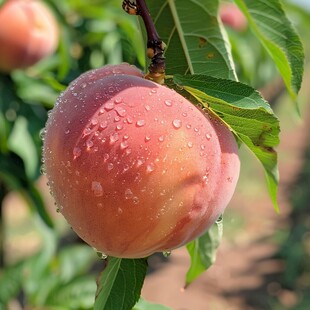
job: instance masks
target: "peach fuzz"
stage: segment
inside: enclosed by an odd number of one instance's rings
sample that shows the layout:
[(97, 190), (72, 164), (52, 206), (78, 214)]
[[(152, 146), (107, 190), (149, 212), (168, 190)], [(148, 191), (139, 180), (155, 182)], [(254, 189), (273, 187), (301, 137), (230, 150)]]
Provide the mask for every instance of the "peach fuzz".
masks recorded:
[(35, 0), (8, 0), (0, 7), (0, 71), (9, 72), (15, 69), (25, 68), (34, 64), (43, 58), (53, 53), (57, 47), (59, 34), (57, 22), (47, 6), (42, 2)]
[(65, 92), (61, 94), (49, 116), (45, 130), (43, 157), (45, 168), (51, 190), (61, 212), (78, 235), (97, 250), (111, 256), (129, 258), (145, 257), (155, 252), (168, 251), (185, 244), (205, 232), (217, 219), (226, 207), (232, 196), (238, 179), (240, 166), (237, 144), (233, 135), (221, 121), (210, 116), (173, 90), (143, 78), (143, 73), (133, 66), (123, 64), (116, 66), (108, 66), (85, 73), (70, 84)]

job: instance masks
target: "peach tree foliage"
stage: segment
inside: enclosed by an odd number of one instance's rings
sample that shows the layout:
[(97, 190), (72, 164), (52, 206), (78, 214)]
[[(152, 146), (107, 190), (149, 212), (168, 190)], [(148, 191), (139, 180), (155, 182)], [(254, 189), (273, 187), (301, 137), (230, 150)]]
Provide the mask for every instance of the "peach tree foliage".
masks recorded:
[[(27, 72), (16, 71), (9, 75), (1, 75), (0, 95), (0, 183), (1, 199), (10, 190), (20, 191), (47, 226), (53, 227), (53, 222), (45, 208), (42, 198), (34, 182), (39, 176), (41, 146), (39, 132), (46, 120), (46, 111), (51, 108), (58, 94), (67, 84), (84, 71), (104, 64), (125, 61), (143, 66), (142, 40), (133, 21), (134, 17), (125, 14), (121, 9), (119, 1), (104, 1), (100, 4), (96, 1), (60, 1), (48, 0), (47, 2), (55, 12), (63, 31), (59, 49), (56, 55)], [(277, 210), (277, 194), (278, 176), (276, 147), (279, 142), (279, 122), (269, 105), (255, 89), (238, 81), (236, 68), (232, 58), (228, 34), (218, 18), (218, 9), (220, 1), (212, 0), (193, 1), (189, 0), (168, 1), (158, 0), (148, 0), (147, 4), (161, 38), (167, 45), (165, 53), (167, 70), (165, 83), (195, 103), (201, 105), (222, 119), (235, 135), (239, 143), (248, 147), (263, 166), (271, 199)], [(21, 264), (8, 269), (0, 279), (0, 304), (18, 292), (22, 284), (20, 275), (22, 270), (36, 270), (37, 283), (49, 278), (50, 292), (42, 294), (42, 286), (34, 285), (35, 281), (29, 278), (23, 285), (30, 304), (42, 305), (42, 295), (48, 296), (43, 305), (62, 305), (65, 296), (71, 296), (71, 302), (64, 306), (69, 308), (92, 308), (92, 296), (95, 292), (94, 279), (90, 278), (79, 281), (81, 274), (87, 270), (87, 266), (92, 260), (91, 252), (70, 246), (65, 252), (57, 250), (55, 236), (44, 231), (44, 251), (28, 260), (25, 266)], [(274, 63), (282, 77), (293, 102), (297, 103), (297, 95), (300, 88), (303, 70), (303, 50), (299, 39), (287, 16), (280, 0), (234, 0), (248, 20), (249, 28)], [(98, 280), (95, 309), (167, 309), (160, 305), (151, 305), (139, 297), (147, 269), (147, 259), (124, 259), (109, 257), (105, 263), (105, 267)], [(186, 246), (192, 260), (184, 284), (189, 285), (214, 262), (216, 250), (220, 242), (223, 226), (220, 218), (209, 231)], [(50, 263), (56, 253), (58, 266), (65, 276), (55, 278)], [(85, 289), (85, 295), (73, 296), (69, 285)], [(70, 270), (70, 257), (74, 257), (78, 268)], [(9, 279), (17, 280), (10, 286), (2, 285)], [(243, 70), (248, 65), (243, 63)]]

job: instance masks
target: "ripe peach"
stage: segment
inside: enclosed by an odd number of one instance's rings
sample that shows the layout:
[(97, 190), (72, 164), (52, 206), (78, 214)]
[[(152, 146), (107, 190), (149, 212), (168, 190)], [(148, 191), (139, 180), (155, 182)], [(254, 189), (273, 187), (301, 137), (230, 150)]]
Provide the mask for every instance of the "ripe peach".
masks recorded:
[(247, 27), (248, 23), (247, 24), (247, 20), (241, 11), (235, 4), (231, 3), (225, 3), (220, 6), (220, 17), (224, 25), (228, 26), (238, 32), (244, 31)]
[(227, 127), (198, 108), (173, 90), (145, 79), (139, 70), (126, 64), (116, 66), (106, 66), (100, 69), (86, 72), (70, 84), (66, 91), (60, 95), (54, 108), (51, 112), (46, 127), (43, 152), (45, 168), (51, 190), (63, 215), (79, 236), (99, 251), (111, 256), (130, 258), (144, 257), (159, 251), (167, 251), (183, 245), (201, 234), (212, 225), (224, 210), (232, 196), (238, 179), (240, 166), (236, 141)]
[(9, 0), (4, 3), (0, 10), (0, 71), (9, 72), (15, 69), (25, 68), (34, 64), (43, 58), (54, 52), (58, 44), (58, 27), (55, 18), (47, 7), (42, 2), (35, 0)]

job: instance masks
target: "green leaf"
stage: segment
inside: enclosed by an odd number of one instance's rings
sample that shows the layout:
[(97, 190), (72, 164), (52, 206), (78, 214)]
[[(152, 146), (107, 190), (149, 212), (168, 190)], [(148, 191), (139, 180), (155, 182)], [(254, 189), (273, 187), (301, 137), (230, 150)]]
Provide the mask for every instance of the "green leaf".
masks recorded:
[(142, 298), (141, 297), (138, 303), (137, 303), (133, 309), (134, 310), (172, 310), (169, 308), (159, 304), (151, 303), (147, 301)]
[(22, 159), (14, 153), (12, 152), (7, 154), (0, 153), (0, 180), (4, 183), (7, 188), (11, 190), (15, 190), (21, 193), (24, 198), (26, 199), (30, 206), (35, 208), (42, 219), (48, 227), (53, 227), (53, 222), (45, 207), (44, 202), (40, 193), (32, 181), (28, 177), (25, 172), (24, 165)]
[(191, 258), (191, 265), (186, 275), (186, 287), (190, 284), (214, 263), (216, 258), (216, 251), (221, 241), (223, 233), (223, 220), (221, 216), (206, 233), (186, 245), (186, 246)]
[(91, 263), (96, 259), (99, 259), (95, 252), (91, 247), (84, 245), (74, 245), (72, 246), (68, 246), (60, 251), (58, 259), (59, 261), (60, 277), (62, 281), (67, 282), (73, 279), (76, 275), (82, 274), (88, 270)]
[(23, 264), (19, 263), (13, 266), (7, 267), (3, 270), (0, 271), (0, 306), (3, 305), (7, 305), (7, 303), (17, 295), (20, 289), (22, 281), (22, 265)]
[(230, 51), (230, 46), (224, 29), (218, 21), (218, 0), (181, 0), (177, 1), (171, 0), (149, 0), (148, 5), (149, 9), (156, 26), (158, 33), (167, 46), (165, 51), (167, 74), (205, 74), (225, 78), (235, 79), (235, 73)]
[(139, 299), (147, 268), (147, 259), (124, 259), (109, 257), (107, 260), (107, 264), (98, 281), (98, 286), (94, 310), (131, 310)]
[(8, 143), (9, 149), (19, 155), (23, 159), (25, 167), (26, 173), (31, 180), (36, 176), (39, 159), (36, 151), (36, 147), (28, 130), (28, 122), (26, 118), (20, 115), (15, 121), (13, 129), (9, 137)]
[(297, 101), (297, 93), (299, 92), (301, 85), (303, 73), (304, 59), (304, 51), (300, 40), (295, 30), (286, 15), (279, 0), (258, 0), (254, 1), (250, 0), (235, 0), (239, 7), (243, 12), (247, 18), (254, 33), (269, 53), (276, 65), (284, 81), (292, 100)]
[(199, 75), (187, 76), (175, 75), (174, 82), (195, 98), (201, 104), (220, 117), (222, 120), (235, 134), (254, 154), (260, 161), (264, 167), (267, 181), (268, 190), (271, 198), (276, 210), (278, 210), (277, 196), (278, 178), (277, 154), (273, 148), (279, 144), (279, 121), (272, 111), (269, 105), (260, 95), (256, 90), (244, 84), (238, 82)]
[(82, 276), (78, 278), (75, 278), (67, 284), (59, 286), (52, 293), (44, 305), (47, 306), (62, 306), (66, 309), (92, 309), (93, 307), (95, 297), (96, 287), (95, 278), (92, 276)]

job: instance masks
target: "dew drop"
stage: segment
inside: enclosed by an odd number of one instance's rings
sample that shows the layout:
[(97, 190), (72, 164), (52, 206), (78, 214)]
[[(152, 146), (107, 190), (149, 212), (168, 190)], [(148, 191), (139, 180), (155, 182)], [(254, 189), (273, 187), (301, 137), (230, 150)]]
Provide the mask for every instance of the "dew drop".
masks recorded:
[(151, 140), (151, 138), (148, 134), (146, 137), (145, 135), (145, 141), (147, 142)]
[(127, 141), (122, 141), (120, 145), (121, 150), (122, 149), (126, 149), (129, 145)]
[(108, 157), (110, 157), (108, 153), (105, 153), (103, 157), (105, 162), (106, 161), (110, 158)]
[(148, 105), (145, 105), (145, 107), (146, 111), (150, 111), (151, 109), (152, 108)]
[(174, 119), (172, 123), (174, 128), (176, 129), (180, 129), (182, 125), (182, 121), (178, 119)]
[(46, 175), (46, 168), (44, 164), (43, 165), (42, 164), (40, 168), (40, 172), (42, 175)]
[(78, 147), (74, 147), (73, 152), (74, 159), (78, 158), (81, 154), (81, 149)]
[(130, 190), (129, 188), (125, 190), (125, 199), (128, 199), (126, 200), (133, 198), (133, 194), (131, 190), (131, 188)]
[(115, 122), (119, 122), (120, 120), (120, 118), (117, 114), (114, 119)]
[(124, 117), (126, 114), (126, 110), (123, 108), (119, 106), (118, 105), (115, 109), (117, 113), (119, 116)]
[(86, 83), (82, 83), (81, 86), (82, 90), (83, 89), (87, 87), (87, 84)]
[(99, 129), (104, 130), (106, 127), (107, 129), (108, 124), (107, 121), (102, 121), (101, 123), (100, 121)]
[(83, 132), (83, 136), (86, 136), (90, 134), (91, 133), (91, 129), (88, 127), (86, 128), (85, 128)]
[(94, 118), (94, 119), (91, 120), (91, 124), (92, 126), (96, 126), (98, 124), (98, 120)]
[(39, 135), (42, 141), (44, 140), (46, 133), (46, 129), (44, 128), (40, 131)]
[(137, 127), (143, 127), (145, 124), (145, 120), (141, 120), (143, 119), (139, 120), (136, 122)]
[(113, 110), (115, 106), (113, 102), (109, 101), (110, 102), (106, 102), (104, 105), (104, 108), (108, 111)]
[(136, 197), (132, 197), (134, 198), (132, 199), (134, 204), (139, 204), (139, 198), (135, 196)]
[(143, 158), (139, 158), (137, 161), (137, 167), (139, 167), (143, 165), (145, 161)]
[(132, 124), (133, 122), (133, 121), (131, 117), (127, 117), (126, 119), (128, 124)]
[(127, 155), (131, 154), (132, 150), (128, 148), (127, 148), (125, 152), (126, 156)]
[(96, 250), (96, 253), (99, 258), (99, 259), (103, 260), (107, 259), (108, 256), (104, 253), (102, 252), (100, 252)]
[(189, 124), (187, 124), (186, 127), (187, 129), (191, 129), (191, 125)]
[(163, 142), (165, 139), (165, 137), (163, 136), (161, 136), (157, 139), (161, 142)]
[(212, 136), (211, 134), (206, 134), (207, 141), (208, 140), (210, 140)]
[(86, 141), (87, 150), (88, 149), (89, 149), (93, 147), (94, 143), (92, 140), (90, 140)]
[(192, 142), (188, 142), (187, 145), (190, 149), (191, 148), (193, 147), (193, 143)]
[(208, 175), (204, 175), (202, 179), (204, 184), (207, 185), (209, 180), (208, 177)]
[(99, 115), (100, 115), (104, 114), (105, 110), (102, 108), (100, 108), (99, 111)]
[(110, 144), (114, 144), (115, 142), (119, 140), (119, 136), (117, 132), (113, 133), (110, 137)]
[(152, 163), (151, 163), (147, 165), (146, 170), (149, 174), (150, 173), (154, 171), (155, 169), (155, 165)]
[(187, 117), (187, 113), (185, 112), (182, 113), (183, 117)]
[(203, 151), (205, 149), (205, 145), (201, 145), (200, 147)]
[(112, 170), (114, 166), (113, 163), (108, 163), (107, 169), (109, 170), (107, 171), (111, 171)]
[(172, 101), (170, 100), (165, 100), (164, 102), (166, 106), (167, 106), (171, 107), (172, 105)]
[(126, 133), (123, 137), (124, 140), (127, 140), (129, 137)]
[(65, 131), (65, 134), (69, 134), (70, 132), (69, 128), (68, 130), (67, 128)]
[(163, 254), (163, 256), (167, 258), (168, 257), (171, 255), (171, 251), (164, 251)]
[(120, 104), (122, 102), (122, 98), (120, 97), (116, 97), (114, 100), (115, 105), (116, 104)]
[(123, 126), (120, 124), (119, 123), (116, 127), (117, 130), (119, 130), (123, 129)]
[(101, 183), (96, 181), (93, 181), (91, 187), (92, 190), (94, 194), (94, 196), (99, 197), (103, 195), (103, 189)]

